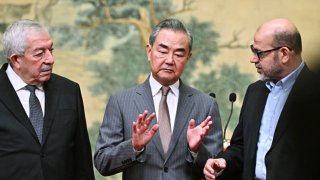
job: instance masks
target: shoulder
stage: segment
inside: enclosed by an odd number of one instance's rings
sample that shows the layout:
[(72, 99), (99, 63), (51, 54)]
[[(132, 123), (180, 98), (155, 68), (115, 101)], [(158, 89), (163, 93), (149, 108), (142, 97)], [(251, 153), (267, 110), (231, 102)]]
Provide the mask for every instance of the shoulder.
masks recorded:
[(70, 79), (54, 73), (52, 73), (51, 77), (49, 81), (49, 82), (61, 84), (73, 85), (74, 86), (78, 85), (78, 83)]
[(262, 90), (260, 89), (266, 90), (267, 88), (265, 84), (265, 81), (259, 80), (257, 80), (257, 81), (251, 84), (247, 87), (247, 91), (257, 91)]
[(50, 78), (47, 82), (45, 82), (44, 86), (47, 88), (52, 88), (67, 89), (79, 89), (80, 87), (78, 83), (74, 81), (60, 75), (53, 73), (52, 74)]
[(180, 88), (180, 92), (179, 92), (181, 96), (186, 96), (193, 97), (195, 100), (200, 101), (212, 101), (213, 97), (209, 96), (209, 94), (207, 94), (199, 90), (187, 85), (183, 84), (182, 84)]
[(116, 98), (122, 98), (126, 97), (131, 96), (134, 94), (136, 94), (147, 93), (145, 92), (149, 90), (142, 85), (140, 84), (135, 86), (134, 86), (127, 89), (124, 89), (115, 93), (112, 95), (111, 96), (111, 97)]

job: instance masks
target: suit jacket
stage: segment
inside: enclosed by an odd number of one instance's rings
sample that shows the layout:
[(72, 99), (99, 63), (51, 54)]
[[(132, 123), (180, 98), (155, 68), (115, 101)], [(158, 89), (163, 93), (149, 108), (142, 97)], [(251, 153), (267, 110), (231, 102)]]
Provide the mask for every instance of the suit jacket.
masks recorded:
[(0, 169), (0, 180), (20, 180), (22, 179), (29, 180), (89, 180), (94, 179), (90, 145), (86, 125), (82, 99), (80, 91), (79, 85), (65, 78), (52, 74), (50, 80), (44, 83), (45, 99), (45, 105), (43, 135), (43, 143), (40, 144), (32, 125), (14, 89), (7, 76), (6, 71), (8, 64), (5, 64), (0, 71)]
[[(317, 132), (320, 126), (319, 106), (320, 98), (320, 79), (317, 77), (305, 66), (298, 76), (286, 101), (278, 122), (271, 147), (265, 157), (266, 170), (267, 170), (266, 176), (267, 180), (286, 180), (317, 179), (319, 170), (318, 170), (320, 158), (316, 155), (320, 152), (320, 144), (316, 137), (320, 136)], [(228, 177), (236, 174), (242, 171), (244, 180), (252, 180), (255, 176), (255, 171), (257, 144), (259, 136), (259, 131), (264, 109), (269, 92), (265, 85), (265, 82), (258, 81), (249, 86), (247, 90), (241, 111), (239, 123), (234, 132), (231, 141), (231, 145), (226, 152), (219, 154), (218, 157), (224, 157), (227, 161), (227, 167), (223, 173), (224, 179), (236, 179)]]
[[(153, 179), (178, 180), (176, 179), (191, 180), (200, 179), (203, 173), (203, 167), (207, 159), (218, 153), (223, 149), (222, 144), (222, 131), (218, 107), (215, 100), (211, 97), (181, 83), (179, 90), (179, 97), (177, 111), (174, 128), (168, 151), (166, 157), (163, 151), (158, 131), (146, 146), (144, 151), (138, 157), (134, 153), (132, 143), (132, 123), (137, 119), (138, 115), (148, 109), (149, 113), (155, 112), (149, 81), (148, 79), (142, 84), (110, 97), (109, 101), (107, 105), (103, 122), (101, 126), (96, 148), (96, 152), (94, 158), (96, 167), (102, 175), (111, 175), (119, 172), (123, 172), (123, 179), (128, 180), (148, 180)], [(188, 123), (191, 118), (195, 119), (197, 125), (210, 115), (213, 119), (213, 125), (200, 148), (197, 158), (194, 160), (191, 154), (188, 150), (187, 137), (186, 138)], [(151, 126), (158, 121), (153, 119)]]

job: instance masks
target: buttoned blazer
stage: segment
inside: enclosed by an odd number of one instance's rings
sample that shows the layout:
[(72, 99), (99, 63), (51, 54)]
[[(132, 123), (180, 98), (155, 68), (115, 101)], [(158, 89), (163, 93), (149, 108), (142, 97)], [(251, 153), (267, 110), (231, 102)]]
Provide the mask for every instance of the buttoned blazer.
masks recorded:
[[(181, 83), (179, 89), (179, 97), (175, 123), (169, 148), (166, 156), (163, 151), (160, 139), (159, 132), (156, 133), (150, 142), (146, 145), (145, 149), (138, 157), (134, 153), (132, 145), (132, 124), (144, 110), (148, 110), (149, 114), (155, 112), (149, 80), (148, 78), (144, 83), (119, 93), (110, 97), (107, 106), (97, 142), (95, 156), (95, 165), (101, 174), (106, 175), (110, 175), (122, 172), (124, 180), (143, 180), (156, 179), (173, 180), (180, 179), (189, 180), (201, 179), (204, 164), (208, 158), (216, 154), (222, 150), (222, 131), (220, 117), (216, 101), (211, 97)], [(194, 118), (197, 125), (210, 115), (213, 119), (213, 125), (200, 148), (197, 158), (194, 162), (188, 149), (187, 140), (187, 129), (189, 120)], [(153, 119), (151, 126), (157, 122), (157, 119)]]
[[(266, 153), (265, 161), (267, 172), (266, 174), (267, 180), (280, 180), (318, 179), (318, 163), (320, 159), (317, 155), (320, 151), (320, 144), (318, 139), (319, 135), (320, 119), (319, 111), (320, 109), (320, 79), (305, 66), (297, 78), (286, 101), (278, 121), (270, 150)], [(254, 179), (255, 173), (255, 168), (257, 145), (262, 117), (269, 91), (263, 81), (257, 81), (249, 86), (246, 93), (241, 110), (239, 122), (233, 134), (231, 141), (231, 145), (226, 152), (219, 154), (218, 157), (224, 157), (227, 161), (227, 169), (223, 172), (224, 179), (236, 179), (234, 178), (226, 178), (242, 172), (243, 174), (242, 179), (246, 180), (250, 180)]]
[(14, 89), (7, 76), (6, 71), (8, 64), (4, 64), (0, 71), (0, 180), (19, 180), (23, 179), (30, 180), (94, 180), (91, 150), (86, 125), (82, 99), (80, 91), (79, 85), (58, 75), (52, 74), (51, 79), (44, 84), (45, 98), (45, 105), (43, 135), (43, 143), (40, 144), (32, 125)]

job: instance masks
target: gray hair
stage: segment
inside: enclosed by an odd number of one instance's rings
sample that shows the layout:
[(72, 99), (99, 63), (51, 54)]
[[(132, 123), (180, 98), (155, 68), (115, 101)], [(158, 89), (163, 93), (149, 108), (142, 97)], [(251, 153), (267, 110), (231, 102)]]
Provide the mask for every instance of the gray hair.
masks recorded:
[(193, 38), (191, 33), (185, 26), (182, 22), (176, 19), (170, 18), (162, 21), (155, 27), (150, 35), (149, 39), (149, 43), (152, 47), (154, 43), (157, 36), (162, 29), (166, 29), (176, 31), (183, 32), (188, 36), (189, 46), (189, 51), (191, 51), (192, 50)]
[(26, 43), (27, 36), (32, 32), (48, 32), (48, 30), (43, 26), (37, 22), (32, 20), (18, 20), (9, 26), (4, 33), (3, 38), (3, 49), (4, 55), (7, 59), (9, 63), (10, 61), (10, 56), (12, 56), (12, 54), (16, 54), (21, 56), (24, 55), (27, 44)]

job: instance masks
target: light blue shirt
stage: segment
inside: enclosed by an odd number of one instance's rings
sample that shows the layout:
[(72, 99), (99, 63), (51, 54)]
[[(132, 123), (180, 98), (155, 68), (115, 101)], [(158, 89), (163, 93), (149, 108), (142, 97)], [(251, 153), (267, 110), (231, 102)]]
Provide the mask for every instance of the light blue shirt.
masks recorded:
[(304, 62), (302, 61), (298, 68), (282, 79), (275, 84), (275, 83), (271, 81), (267, 81), (266, 84), (267, 88), (270, 90), (265, 107), (261, 123), (259, 134), (259, 139), (257, 145), (256, 164), (255, 171), (256, 179), (262, 180), (266, 179), (265, 155), (269, 150), (273, 140), (275, 130), (281, 113), (288, 96), (297, 77), (301, 71), (304, 66)]

